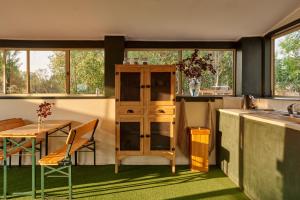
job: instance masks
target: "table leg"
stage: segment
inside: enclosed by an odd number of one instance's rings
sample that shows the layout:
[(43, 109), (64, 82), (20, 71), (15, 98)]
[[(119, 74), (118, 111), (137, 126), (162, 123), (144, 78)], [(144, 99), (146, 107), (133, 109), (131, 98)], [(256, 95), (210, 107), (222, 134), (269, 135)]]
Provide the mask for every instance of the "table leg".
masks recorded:
[(45, 198), (44, 191), (45, 185), (44, 174), (45, 170), (43, 165), (41, 165), (41, 199), (44, 200)]
[(77, 166), (77, 162), (78, 152), (76, 150), (74, 155), (75, 159), (75, 166)]
[(46, 133), (45, 142), (45, 155), (48, 155), (48, 132)]
[(4, 155), (3, 162), (3, 198), (6, 199), (7, 197), (7, 138), (3, 138), (3, 157)]
[(35, 199), (36, 195), (36, 190), (35, 181), (36, 183), (35, 177), (36, 179), (35, 173), (36, 173), (35, 169), (36, 165), (35, 152), (35, 145), (36, 141), (35, 138), (32, 138), (32, 153), (31, 151), (32, 155), (32, 199)]

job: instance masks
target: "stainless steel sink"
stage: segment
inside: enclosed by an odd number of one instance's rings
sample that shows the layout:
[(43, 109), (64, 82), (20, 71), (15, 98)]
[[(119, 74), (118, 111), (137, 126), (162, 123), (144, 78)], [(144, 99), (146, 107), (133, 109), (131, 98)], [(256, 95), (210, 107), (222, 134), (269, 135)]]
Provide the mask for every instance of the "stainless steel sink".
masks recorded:
[(278, 111), (270, 110), (257, 110), (251, 113), (252, 114), (257, 115), (262, 117), (266, 117), (270, 119), (272, 119), (284, 121), (291, 122), (295, 123), (300, 124), (300, 115), (294, 114), (294, 116), (290, 116), (287, 112)]
[(287, 113), (283, 113), (280, 115), (285, 116), (292, 118), (300, 118), (300, 115), (296, 114), (295, 114), (291, 116), (289, 116), (291, 115)]
[(291, 116), (287, 113), (278, 112), (276, 113), (275, 111), (274, 116), (274, 118), (281, 119), (279, 120), (284, 120), (286, 121), (300, 124), (300, 115), (293, 114), (295, 115)]

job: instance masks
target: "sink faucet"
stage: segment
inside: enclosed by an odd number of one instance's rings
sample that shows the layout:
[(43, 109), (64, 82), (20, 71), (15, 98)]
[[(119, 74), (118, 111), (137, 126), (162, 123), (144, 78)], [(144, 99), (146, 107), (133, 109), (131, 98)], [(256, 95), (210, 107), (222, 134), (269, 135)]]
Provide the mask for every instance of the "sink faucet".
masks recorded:
[(287, 110), (289, 115), (293, 115), (294, 113), (294, 109), (295, 103), (292, 104), (287, 107)]
[(299, 114), (299, 110), (300, 106), (299, 108), (300, 104), (296, 103), (292, 103), (294, 104), (289, 105), (287, 108), (289, 115), (294, 115), (294, 113), (296, 110), (298, 115)]

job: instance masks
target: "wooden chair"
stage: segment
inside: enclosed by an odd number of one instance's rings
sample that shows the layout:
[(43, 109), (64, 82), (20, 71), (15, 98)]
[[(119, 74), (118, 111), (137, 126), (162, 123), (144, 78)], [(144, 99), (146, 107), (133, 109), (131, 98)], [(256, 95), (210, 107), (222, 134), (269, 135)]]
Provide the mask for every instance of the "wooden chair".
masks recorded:
[[(91, 135), (87, 141), (86, 139), (86, 142), (76, 151), (75, 152), (75, 156), (74, 154), (75, 160), (75, 165), (76, 167), (78, 163), (77, 159), (78, 161), (78, 153), (83, 152), (92, 152), (93, 154), (93, 163), (95, 167), (96, 163), (96, 143), (94, 137), (94, 136), (96, 129), (94, 129), (91, 134)], [(99, 122), (98, 120), (97, 124), (98, 126), (98, 122)]]
[[(12, 119), (1, 120), (0, 123), (0, 131), (3, 131), (11, 129), (16, 128), (27, 125), (27, 123), (21, 118), (10, 118)], [(22, 162), (22, 153), (23, 149), (20, 147), (19, 147), (12, 149), (13, 148), (11, 143), (9, 143), (8, 147), (8, 149), (9, 147), (7, 156), (9, 159), (9, 164), (11, 167), (11, 156), (15, 154), (19, 153), (19, 166), (21, 166)], [(39, 145), (39, 148), (36, 149), (40, 152), (40, 158), (41, 156), (41, 152), (42, 146), (41, 148), (42, 143), (42, 139), (40, 138), (38, 138), (36, 142), (37, 145)], [(24, 147), (26, 148), (30, 148), (31, 146), (31, 141), (29, 141), (24, 143)], [(0, 160), (2, 160), (4, 159), (3, 155), (3, 151), (1, 149), (0, 154)], [(0, 148), (3, 149), (3, 142), (1, 138), (1, 146)]]
[[(66, 142), (62, 147), (39, 160), (41, 167), (41, 198), (44, 199), (45, 197), (44, 191), (45, 187), (45, 177), (67, 177), (68, 179), (69, 195), (69, 199), (72, 199), (72, 184), (71, 165), (72, 167), (71, 155), (76, 151), (77, 151), (90, 141), (89, 139), (82, 137), (91, 132), (94, 133), (97, 127), (99, 119), (96, 119), (89, 122), (79, 126), (70, 130)], [(49, 176), (54, 173), (57, 173), (63, 176)], [(45, 172), (47, 168), (49, 171)], [(67, 172), (64, 170), (67, 169)]]

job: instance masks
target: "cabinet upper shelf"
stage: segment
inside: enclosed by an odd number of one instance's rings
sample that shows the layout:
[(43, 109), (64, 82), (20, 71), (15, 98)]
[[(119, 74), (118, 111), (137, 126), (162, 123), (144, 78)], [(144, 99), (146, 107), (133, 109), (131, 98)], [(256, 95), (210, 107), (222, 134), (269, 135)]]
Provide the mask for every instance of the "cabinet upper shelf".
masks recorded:
[(120, 106), (125, 105), (132, 105), (141, 106), (141, 103), (145, 101), (149, 105), (175, 105), (175, 90), (176, 68), (174, 65), (116, 65), (115, 81), (116, 87), (116, 101)]

